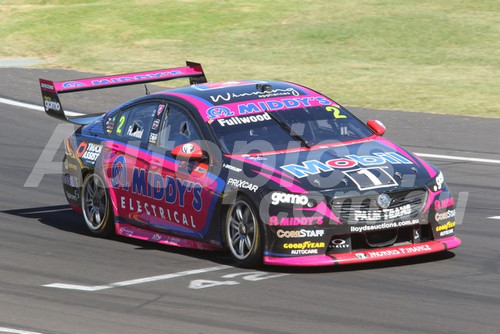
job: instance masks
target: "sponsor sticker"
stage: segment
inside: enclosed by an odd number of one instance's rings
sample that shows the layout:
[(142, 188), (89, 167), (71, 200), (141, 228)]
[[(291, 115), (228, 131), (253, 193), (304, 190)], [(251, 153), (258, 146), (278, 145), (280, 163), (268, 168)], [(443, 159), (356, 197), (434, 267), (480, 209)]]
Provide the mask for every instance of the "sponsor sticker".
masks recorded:
[(391, 220), (406, 216), (412, 213), (410, 204), (406, 204), (406, 205), (394, 208), (390, 208), (377, 210), (354, 210), (354, 221), (372, 221)]
[(54, 101), (48, 100), (46, 99), (44, 103), (45, 109), (47, 111), (51, 109), (53, 110), (60, 111), (61, 109), (61, 107), (59, 103)]
[[(395, 152), (380, 152), (373, 155), (358, 156), (360, 155), (348, 155), (342, 158), (331, 159), (324, 162), (317, 160), (309, 160), (301, 162), (301, 164), (290, 164), (281, 166), (281, 169), (298, 178), (302, 178), (312, 175), (316, 175), (325, 172), (330, 172), (339, 169), (347, 169), (359, 165), (367, 167), (389, 164), (395, 165), (404, 164), (413, 164), (413, 162), (401, 155)], [(395, 182), (391, 176), (380, 174), (380, 176), (374, 175), (372, 171), (367, 169), (362, 169), (357, 171), (358, 174), (363, 174), (370, 180), (373, 185), (384, 184), (384, 180), (380, 180), (381, 177), (390, 178)], [(348, 176), (353, 177), (350, 173)], [(358, 178), (355, 182), (360, 179)]]
[(306, 230), (308, 229), (294, 230), (288, 231), (281, 229), (279, 229), (276, 233), (279, 239), (280, 238), (295, 238), (316, 237), (320, 237), (324, 236), (324, 230)]
[(436, 213), (435, 216), (435, 220), (438, 222), (452, 218), (454, 218), (456, 215), (456, 210), (454, 209), (452, 210), (448, 210), (442, 213)]
[(350, 227), (350, 231), (356, 233), (360, 232), (375, 231), (389, 229), (397, 228), (400, 227), (418, 225), (419, 223), (419, 219), (411, 219), (413, 220), (408, 220), (397, 222), (390, 222), (378, 224), (369, 225), (355, 226), (357, 225), (351, 226)]
[(258, 186), (247, 181), (238, 179), (230, 178), (229, 178), (227, 182), (227, 184), (242, 189), (246, 189), (251, 191), (256, 192), (258, 188)]
[(455, 227), (456, 223), (455, 221), (450, 221), (442, 225), (437, 226), (436, 228), (436, 232), (447, 231), (445, 230), (453, 229)]
[(346, 249), (350, 248), (350, 246), (348, 242), (344, 239), (338, 238), (331, 240), (329, 247), (333, 249)]
[(276, 216), (271, 216), (269, 220), (269, 226), (298, 226), (323, 225), (323, 216), (307, 217), (283, 217), (279, 218)]
[(255, 115), (249, 116), (244, 116), (225, 118), (217, 119), (217, 121), (222, 127), (227, 126), (239, 125), (243, 124), (256, 123), (271, 120), (270, 114), (264, 113), (262, 114)]
[(324, 242), (323, 242), (303, 241), (305, 242), (297, 243), (284, 243), (283, 246), (284, 249), (304, 249), (321, 248), (325, 247), (325, 242)]
[(95, 163), (100, 154), (102, 150), (102, 145), (93, 143), (88, 143), (84, 141), (82, 142), (81, 142), (77, 149), (77, 156), (83, 160), (84, 160), (90, 163)]
[(284, 204), (291, 204), (306, 205), (309, 201), (307, 196), (295, 194), (291, 194), (278, 192), (274, 192), (271, 196), (271, 204), (273, 205)]

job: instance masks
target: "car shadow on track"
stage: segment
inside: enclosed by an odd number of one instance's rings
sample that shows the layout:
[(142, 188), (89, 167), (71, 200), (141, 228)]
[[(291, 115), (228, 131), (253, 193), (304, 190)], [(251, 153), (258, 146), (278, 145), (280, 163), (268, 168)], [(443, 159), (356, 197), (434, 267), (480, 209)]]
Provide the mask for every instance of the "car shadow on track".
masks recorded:
[[(394, 267), (401, 267), (451, 259), (456, 255), (450, 251), (443, 252), (392, 260), (387, 260), (379, 262), (321, 267), (292, 267), (270, 266), (260, 266), (258, 269), (263, 271), (270, 272), (294, 274), (312, 274), (357, 271), (378, 269)], [(54, 228), (88, 237), (95, 238), (88, 230), (85, 225), (81, 216), (73, 211), (68, 205), (38, 207), (2, 211), (0, 212), (30, 219), (37, 219), (40, 223)], [(167, 252), (184, 255), (208, 261), (215, 263), (237, 267), (227, 251), (207, 251), (183, 248), (130, 238), (115, 235), (109, 239), (119, 242), (135, 245), (137, 250), (161, 250)]]
[[(86, 227), (81, 215), (73, 211), (69, 205), (56, 205), (52, 206), (37, 207), (0, 211), (0, 212), (29, 219), (36, 219), (43, 224), (63, 231), (72, 233), (91, 238), (96, 238)], [(209, 261), (219, 264), (235, 265), (227, 251), (206, 251), (165, 245), (149, 241), (145, 241), (116, 235), (107, 238), (113, 241), (135, 245), (137, 250), (157, 250), (184, 255)]]

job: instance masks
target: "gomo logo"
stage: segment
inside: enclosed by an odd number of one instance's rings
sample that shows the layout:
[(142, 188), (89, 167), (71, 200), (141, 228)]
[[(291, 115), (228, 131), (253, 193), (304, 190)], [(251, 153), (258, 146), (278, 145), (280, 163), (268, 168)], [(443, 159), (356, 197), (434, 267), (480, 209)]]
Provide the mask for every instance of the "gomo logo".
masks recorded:
[(272, 202), (270, 202), (274, 205), (277, 205), (281, 203), (290, 204), (296, 204), (305, 205), (309, 202), (307, 197), (303, 195), (291, 194), (276, 192), (274, 192), (271, 197)]
[(48, 110), (50, 109), (60, 111), (61, 109), (60, 104), (56, 102), (48, 100), (46, 100), (45, 103), (45, 109)]

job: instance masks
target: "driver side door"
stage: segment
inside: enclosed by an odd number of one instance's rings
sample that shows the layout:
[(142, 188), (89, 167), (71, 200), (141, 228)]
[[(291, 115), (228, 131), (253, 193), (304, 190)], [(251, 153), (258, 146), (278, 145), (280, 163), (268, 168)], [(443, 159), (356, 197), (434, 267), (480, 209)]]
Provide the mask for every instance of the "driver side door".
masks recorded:
[(151, 155), (148, 169), (152, 187), (153, 198), (157, 201), (157, 206), (150, 218), (150, 225), (157, 229), (163, 230), (167, 233), (199, 239), (203, 239), (209, 230), (211, 218), (220, 193), (220, 178), (209, 173), (209, 156), (192, 160), (181, 158), (172, 154), (182, 147), (189, 147), (194, 143), (203, 147), (204, 139), (199, 128), (187, 109), (175, 103), (168, 103), (162, 119), (161, 126), (155, 142), (150, 142)]

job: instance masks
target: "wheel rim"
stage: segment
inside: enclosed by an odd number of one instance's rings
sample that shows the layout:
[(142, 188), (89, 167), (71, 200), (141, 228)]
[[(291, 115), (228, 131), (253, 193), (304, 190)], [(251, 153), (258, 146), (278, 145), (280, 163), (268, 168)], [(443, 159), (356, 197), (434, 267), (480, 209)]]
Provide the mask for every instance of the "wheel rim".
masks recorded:
[(104, 183), (101, 178), (93, 174), (88, 179), (84, 186), (82, 200), (82, 204), (85, 220), (90, 229), (94, 230), (98, 230), (102, 227), (106, 220), (106, 216), (108, 209), (108, 202), (107, 195)]
[(257, 221), (253, 212), (249, 205), (243, 201), (237, 201), (231, 208), (228, 214), (229, 221), (227, 227), (228, 244), (233, 255), (239, 259), (246, 259), (251, 253), (253, 251), (257, 235)]

